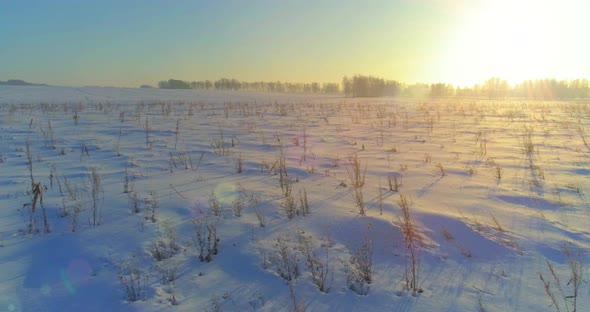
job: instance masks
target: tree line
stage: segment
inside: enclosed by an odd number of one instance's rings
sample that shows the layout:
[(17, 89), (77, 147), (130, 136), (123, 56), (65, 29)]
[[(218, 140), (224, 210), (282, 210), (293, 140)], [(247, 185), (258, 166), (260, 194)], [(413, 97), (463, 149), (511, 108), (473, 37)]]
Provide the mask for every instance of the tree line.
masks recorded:
[(261, 81), (252, 82), (240, 81), (233, 79), (223, 78), (216, 81), (207, 80), (201, 81), (195, 81), (191, 82), (173, 79), (158, 82), (158, 88), (165, 89), (187, 89), (210, 90), (240, 90), (266, 92), (301, 93), (312, 93), (335, 94), (340, 93), (340, 87), (338, 83), (321, 83), (317, 82), (305, 83), (296, 83), (276, 81), (267, 82)]
[(391, 96), (396, 96), (400, 94), (401, 88), (401, 83), (394, 80), (384, 80), (386, 79), (370, 76), (356, 75), (351, 78), (345, 76), (342, 81), (343, 94), (348, 97), (368, 97)]
[(590, 82), (586, 79), (564, 80), (559, 80), (552, 78), (529, 80), (510, 86), (507, 81), (500, 78), (490, 78), (480, 85), (478, 83), (471, 88), (456, 88), (453, 95), (463, 97), (486, 97), (491, 99), (514, 98), (520, 98), (540, 100), (586, 98), (590, 97)]
[(231, 90), (240, 90), (264, 92), (299, 93), (332, 94), (342, 94), (348, 97), (370, 97), (393, 96), (416, 97), (432, 97), (436, 98), (451, 97), (473, 97), (494, 99), (513, 98), (520, 98), (542, 100), (581, 98), (590, 97), (590, 84), (587, 79), (559, 80), (553, 78), (530, 80), (523, 81), (512, 86), (505, 80), (497, 77), (490, 78), (481, 84), (476, 84), (471, 87), (456, 87), (451, 84), (443, 83), (435, 83), (429, 84), (423, 83), (407, 84), (394, 80), (388, 80), (379, 77), (363, 75), (355, 75), (351, 77), (344, 76), (341, 83), (326, 83), (312, 82), (308, 83), (272, 81), (267, 82), (263, 81), (248, 82), (225, 78), (214, 81), (208, 80), (190, 82), (174, 79), (158, 82), (158, 88), (165, 89)]

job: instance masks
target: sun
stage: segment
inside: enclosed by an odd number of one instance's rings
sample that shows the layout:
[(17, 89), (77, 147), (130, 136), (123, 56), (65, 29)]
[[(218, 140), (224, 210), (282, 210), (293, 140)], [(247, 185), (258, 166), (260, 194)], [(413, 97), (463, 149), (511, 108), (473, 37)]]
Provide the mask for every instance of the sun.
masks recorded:
[(447, 41), (439, 65), (439, 72), (444, 73), (459, 84), (470, 85), (483, 81), (490, 77), (500, 77), (512, 84), (528, 79), (568, 76), (568, 67), (564, 64), (571, 61), (564, 59), (564, 42), (574, 41), (562, 27), (569, 23), (566, 16), (558, 13), (564, 9), (557, 6), (557, 2), (547, 3), (543, 1), (484, 1), (466, 11), (462, 18), (457, 22), (453, 32), (447, 35)]

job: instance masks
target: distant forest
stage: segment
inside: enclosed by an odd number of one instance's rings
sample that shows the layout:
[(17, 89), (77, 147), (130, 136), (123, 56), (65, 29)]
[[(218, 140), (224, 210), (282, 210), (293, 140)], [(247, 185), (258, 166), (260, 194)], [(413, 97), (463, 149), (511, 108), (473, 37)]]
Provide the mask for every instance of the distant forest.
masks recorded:
[[(590, 82), (586, 79), (564, 80), (557, 80), (552, 78), (531, 80), (527, 80), (512, 86), (505, 80), (500, 78), (490, 78), (482, 84), (477, 84), (472, 87), (456, 87), (451, 84), (441, 83), (427, 84), (423, 83), (407, 84), (393, 80), (387, 80), (378, 77), (363, 75), (355, 75), (350, 77), (344, 77), (340, 83), (325, 83), (313, 82), (309, 83), (271, 82), (258, 81), (254, 82), (248, 82), (224, 78), (214, 81), (208, 80), (191, 82), (173, 79), (158, 82), (158, 88), (165, 89), (235, 90), (240, 90), (264, 92), (299, 93), (330, 94), (342, 94), (348, 97), (370, 97), (393, 96), (416, 97), (483, 97), (492, 99), (513, 98), (521, 98), (541, 100), (585, 98), (590, 97)], [(147, 88), (151, 86), (144, 85), (140, 87)]]

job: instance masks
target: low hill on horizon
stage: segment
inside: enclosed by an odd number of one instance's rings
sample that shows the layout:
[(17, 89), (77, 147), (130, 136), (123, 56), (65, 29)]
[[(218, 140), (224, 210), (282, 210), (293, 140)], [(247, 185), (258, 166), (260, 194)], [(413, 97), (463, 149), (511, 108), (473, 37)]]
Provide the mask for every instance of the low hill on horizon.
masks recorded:
[(20, 86), (49, 86), (46, 84), (42, 84), (30, 83), (22, 80), (16, 79), (9, 79), (6, 81), (0, 81), (0, 85)]

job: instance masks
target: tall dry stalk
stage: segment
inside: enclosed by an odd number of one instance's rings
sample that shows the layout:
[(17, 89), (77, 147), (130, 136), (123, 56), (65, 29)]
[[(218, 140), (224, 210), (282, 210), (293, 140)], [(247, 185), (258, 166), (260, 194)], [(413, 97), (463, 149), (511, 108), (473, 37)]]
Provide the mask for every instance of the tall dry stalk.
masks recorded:
[(367, 169), (366, 163), (363, 170), (361, 162), (356, 153), (352, 156), (351, 161), (351, 166), (347, 168), (347, 172), (352, 186), (356, 188), (361, 188), (364, 186), (366, 173)]
[(361, 162), (355, 153), (351, 159), (351, 163), (350, 167), (347, 167), (347, 173), (348, 173), (351, 185), (354, 189), (353, 195), (356, 203), (356, 205), (359, 210), (359, 214), (363, 216), (366, 215), (364, 203), (363, 192), (363, 187), (365, 183), (365, 179), (367, 168), (366, 163), (363, 170)]
[[(546, 263), (552, 280), (545, 278), (542, 273), (538, 273), (539, 277), (543, 284), (545, 292), (551, 301), (551, 306), (553, 306), (557, 312), (563, 311), (560, 302), (564, 305), (563, 306), (567, 312), (578, 312), (577, 301), (581, 284), (585, 282), (583, 278), (583, 259), (582, 254), (579, 248), (572, 250), (569, 244), (563, 244), (562, 250), (566, 256), (569, 268), (569, 278), (567, 283), (563, 285), (552, 264), (546, 260)], [(553, 281), (554, 286), (551, 285), (551, 281)], [(569, 290), (564, 288), (569, 286)]]
[(145, 137), (146, 149), (151, 150), (151, 144), (149, 138), (151, 129), (149, 123), (149, 119), (147, 115), (146, 114), (145, 122), (145, 126), (144, 131), (145, 129)]
[(31, 185), (32, 187), (35, 183), (33, 175), (33, 162), (31, 150), (31, 144), (29, 140), (27, 139), (25, 143), (25, 152), (27, 160), (27, 164), (29, 171), (31, 183)]
[(177, 149), (177, 145), (178, 139), (179, 130), (181, 119), (178, 119), (176, 124), (175, 135), (175, 143), (174, 147), (175, 151)]
[(419, 251), (422, 241), (421, 235), (416, 227), (413, 219), (410, 213), (410, 201), (404, 195), (400, 194), (400, 199), (398, 203), (402, 212), (402, 216), (399, 221), (405, 244), (406, 259), (405, 260), (405, 277), (406, 287), (411, 291), (414, 296), (417, 292), (420, 293), (423, 291), (419, 288), (420, 259)]
[(102, 184), (102, 178), (97, 169), (92, 167), (91, 171), (90, 180), (91, 184), (92, 218), (91, 222), (93, 226), (99, 225), (101, 220), (102, 214), (102, 205), (104, 197), (104, 192)]

